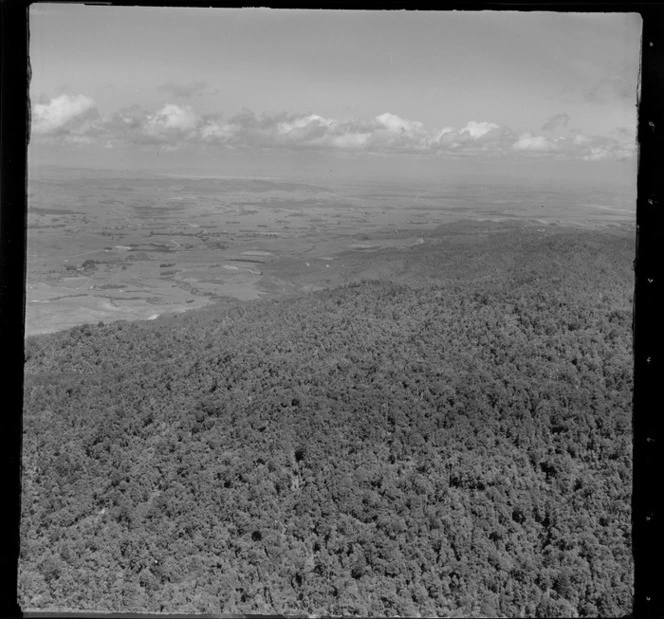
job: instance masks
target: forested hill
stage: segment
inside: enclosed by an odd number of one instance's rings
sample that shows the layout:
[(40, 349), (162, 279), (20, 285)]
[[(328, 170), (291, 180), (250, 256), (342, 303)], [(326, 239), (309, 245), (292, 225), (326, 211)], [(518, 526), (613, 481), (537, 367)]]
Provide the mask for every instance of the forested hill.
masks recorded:
[(633, 239), (628, 235), (577, 231), (546, 234), (524, 230), (491, 234), (488, 241), (414, 247), (391, 281), (363, 281), (287, 299), (246, 303), (233, 310), (213, 309), (149, 322), (88, 326), (28, 339), (26, 351), (24, 477), (20, 595), (23, 608), (192, 612), (460, 616), (621, 616), (631, 612), (632, 572), (630, 537), (631, 447), (631, 314)]

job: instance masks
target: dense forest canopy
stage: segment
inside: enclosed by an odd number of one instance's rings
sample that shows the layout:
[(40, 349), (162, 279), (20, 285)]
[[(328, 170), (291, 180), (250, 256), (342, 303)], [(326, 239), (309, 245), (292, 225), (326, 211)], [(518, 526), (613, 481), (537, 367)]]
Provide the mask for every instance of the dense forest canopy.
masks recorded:
[(146, 322), (88, 325), (26, 340), (24, 469), (20, 597), (23, 608), (146, 611), (473, 616), (621, 616), (631, 610), (633, 575), (630, 543), (633, 239), (630, 233), (470, 224), (440, 228), (440, 241), (371, 258), (394, 266), (384, 278), (355, 281), (322, 291), (201, 310)]

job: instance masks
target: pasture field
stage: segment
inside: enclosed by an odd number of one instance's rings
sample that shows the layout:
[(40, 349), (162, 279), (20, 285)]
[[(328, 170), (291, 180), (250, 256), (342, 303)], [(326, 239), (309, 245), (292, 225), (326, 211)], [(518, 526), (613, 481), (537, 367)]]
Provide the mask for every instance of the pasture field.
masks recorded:
[(216, 303), (234, 303), (319, 289), (365, 278), (391, 278), (399, 274), (404, 262), (426, 254), (433, 245), (441, 243), (453, 249), (455, 244), (486, 243), (491, 223), (500, 223), (502, 229), (527, 226), (553, 233), (563, 227), (632, 230), (635, 212), (629, 196), (595, 189), (492, 186), (461, 184), (434, 186), (364, 183), (338, 186), (331, 183), (297, 182), (275, 179), (193, 177), (111, 172), (46, 167), (34, 170), (29, 183), (28, 258), (26, 335), (52, 332), (85, 323), (154, 318), (165, 313), (178, 313)]

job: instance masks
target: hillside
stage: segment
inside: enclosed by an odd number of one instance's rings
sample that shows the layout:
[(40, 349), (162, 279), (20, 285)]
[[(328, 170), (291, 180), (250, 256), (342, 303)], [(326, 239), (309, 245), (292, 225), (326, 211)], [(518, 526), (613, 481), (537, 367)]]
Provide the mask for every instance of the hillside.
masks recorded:
[(22, 608), (148, 611), (470, 616), (621, 616), (631, 611), (632, 579), (630, 538), (632, 356), (631, 317), (633, 238), (625, 233), (493, 228), (471, 237), (412, 247), (407, 254), (372, 253), (372, 271), (358, 271), (357, 282), (283, 299), (252, 301), (143, 322), (90, 325), (28, 339), (26, 348), (24, 480), (20, 592)]

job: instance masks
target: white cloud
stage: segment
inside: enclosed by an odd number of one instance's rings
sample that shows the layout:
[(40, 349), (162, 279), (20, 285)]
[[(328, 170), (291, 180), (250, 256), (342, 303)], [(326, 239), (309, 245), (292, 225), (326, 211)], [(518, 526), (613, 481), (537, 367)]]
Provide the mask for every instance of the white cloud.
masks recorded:
[(154, 116), (148, 116), (147, 122), (145, 128), (148, 133), (158, 133), (166, 131), (179, 132), (186, 132), (191, 131), (196, 128), (200, 119), (190, 106), (180, 106), (173, 104), (165, 104)]
[(488, 122), (483, 122), (469, 121), (464, 128), (459, 131), (460, 134), (468, 134), (471, 138), (476, 140), (488, 133), (494, 129), (498, 129), (500, 125)]
[(96, 144), (104, 148), (121, 148), (128, 145), (135, 145), (172, 150), (187, 144), (204, 148), (233, 148), (244, 147), (349, 151), (362, 151), (376, 155), (395, 153), (438, 154), (442, 156), (540, 157), (544, 156), (579, 160), (596, 161), (632, 158), (636, 151), (636, 138), (630, 131), (622, 129), (603, 136), (589, 136), (578, 131), (561, 133), (555, 129), (565, 129), (567, 115), (559, 114), (544, 124), (549, 129), (544, 136), (529, 131), (519, 134), (509, 127), (492, 122), (471, 120), (461, 126), (427, 127), (420, 121), (408, 119), (386, 112), (369, 119), (342, 120), (313, 113), (285, 113), (256, 115), (248, 109), (225, 121), (218, 113), (202, 116), (190, 106), (168, 103), (151, 112), (137, 106), (124, 108), (105, 118), (100, 118), (93, 99), (84, 95), (70, 96), (64, 95), (33, 106), (33, 132), (43, 140), (66, 142), (70, 144)]
[(483, 154), (501, 155), (507, 153), (516, 139), (514, 131), (509, 127), (486, 121), (468, 121), (466, 125), (458, 129), (447, 127), (440, 131), (433, 133), (430, 141), (431, 147), (439, 152), (468, 155)]
[(313, 114), (308, 116), (298, 117), (290, 120), (277, 123), (277, 132), (281, 135), (285, 135), (298, 130), (306, 130), (323, 128), (330, 129), (334, 127), (337, 123), (335, 120), (322, 117), (318, 115)]
[(389, 131), (407, 137), (414, 137), (425, 133), (425, 129), (423, 123), (416, 121), (412, 121), (400, 118), (399, 116), (389, 113), (385, 113), (376, 117), (375, 120), (383, 127)]
[(534, 136), (529, 133), (521, 135), (517, 142), (513, 144), (512, 149), (519, 151), (547, 151), (553, 149), (553, 144), (543, 136)]
[(365, 132), (369, 133), (367, 141), (367, 148), (373, 152), (387, 151), (402, 152), (430, 150), (432, 139), (431, 133), (426, 128), (422, 122), (405, 119), (393, 114), (386, 112), (374, 118), (372, 122), (365, 128)]
[(93, 99), (84, 95), (71, 96), (63, 94), (47, 103), (34, 105), (32, 109), (32, 132), (38, 135), (52, 135), (62, 133), (85, 120), (97, 116), (96, 105)]

